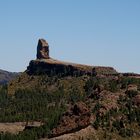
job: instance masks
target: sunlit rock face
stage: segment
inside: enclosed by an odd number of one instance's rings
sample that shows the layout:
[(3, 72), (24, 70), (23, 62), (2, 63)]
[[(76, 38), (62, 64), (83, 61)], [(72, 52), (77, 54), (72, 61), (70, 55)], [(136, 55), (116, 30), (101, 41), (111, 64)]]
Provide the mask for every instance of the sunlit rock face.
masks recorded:
[(39, 39), (37, 49), (37, 59), (49, 59), (49, 46), (47, 41), (43, 39)]

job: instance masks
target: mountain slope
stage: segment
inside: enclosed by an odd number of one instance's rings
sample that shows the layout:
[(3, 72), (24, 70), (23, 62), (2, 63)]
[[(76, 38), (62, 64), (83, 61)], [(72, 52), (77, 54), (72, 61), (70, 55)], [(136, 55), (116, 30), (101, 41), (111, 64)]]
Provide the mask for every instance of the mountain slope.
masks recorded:
[[(0, 137), (3, 139), (34, 140), (42, 138), (48, 139), (49, 138), (59, 139), (63, 138), (67, 140), (70, 138), (74, 140), (98, 140), (96, 139), (103, 140), (110, 139), (123, 140), (140, 138), (140, 79), (138, 74), (130, 73), (124, 73), (126, 74), (118, 73), (114, 68), (108, 67), (98, 67), (65, 62), (60, 61), (53, 59), (49, 56), (49, 45), (43, 40), (39, 40), (37, 52), (37, 59), (31, 61), (25, 72), (15, 79), (10, 82), (7, 87), (0, 88), (0, 107), (1, 111), (0, 116), (0, 122), (4, 123), (5, 122), (27, 122), (25, 127), (22, 132), (16, 132), (17, 135), (6, 133), (0, 133)], [(41, 122), (42, 125), (38, 127), (32, 126), (28, 126), (29, 122)], [(68, 139), (66, 139), (67, 135)]]
[(11, 72), (5, 71), (0, 69), (0, 84), (6, 84), (10, 81), (17, 77), (19, 74), (20, 73)]

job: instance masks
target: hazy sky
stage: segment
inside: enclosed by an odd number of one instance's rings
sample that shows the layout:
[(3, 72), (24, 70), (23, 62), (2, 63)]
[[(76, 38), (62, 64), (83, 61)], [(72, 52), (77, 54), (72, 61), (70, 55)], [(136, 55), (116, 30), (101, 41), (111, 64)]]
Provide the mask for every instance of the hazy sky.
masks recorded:
[(140, 4), (140, 0), (0, 0), (0, 69), (3, 69), (11, 71), (24, 71), (28, 65), (29, 61), (36, 58), (36, 51), (37, 43), (39, 38), (44, 38), (49, 42), (50, 48), (50, 53), (53, 58), (60, 59), (66, 61), (70, 61), (78, 63), (88, 64), (92, 65), (111, 66), (115, 68), (120, 72), (135, 72), (140, 73)]

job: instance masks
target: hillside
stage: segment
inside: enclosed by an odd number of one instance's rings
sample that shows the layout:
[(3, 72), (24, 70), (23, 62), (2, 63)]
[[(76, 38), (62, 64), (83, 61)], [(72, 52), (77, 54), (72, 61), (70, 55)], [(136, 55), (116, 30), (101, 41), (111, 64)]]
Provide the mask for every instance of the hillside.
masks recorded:
[[(7, 86), (0, 87), (0, 107), (1, 111), (0, 116), (0, 126), (5, 127), (5, 129), (0, 129), (1, 132), (0, 137), (3, 139), (16, 140), (34, 140), (38, 139), (63, 140), (111, 140), (113, 139), (118, 140), (127, 140), (129, 139), (136, 140), (140, 139), (140, 97), (140, 81), (139, 74), (129, 73), (119, 73), (114, 68), (98, 66), (90, 66), (66, 62), (54, 59), (49, 56), (49, 45), (44, 39), (40, 39), (37, 48), (37, 60), (31, 60), (27, 69), (27, 70), (18, 77), (10, 82)], [(15, 129), (11, 131), (4, 125), (8, 124)]]
[(19, 74), (19, 73), (10, 72), (6, 71), (0, 69), (0, 86), (2, 84), (6, 84), (10, 81), (17, 77)]

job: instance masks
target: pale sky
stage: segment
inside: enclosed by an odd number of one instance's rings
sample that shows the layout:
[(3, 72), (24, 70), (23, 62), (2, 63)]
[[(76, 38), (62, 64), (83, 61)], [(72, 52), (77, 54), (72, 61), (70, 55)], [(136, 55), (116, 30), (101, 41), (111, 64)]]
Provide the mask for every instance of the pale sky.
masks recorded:
[(28, 65), (30, 60), (36, 59), (36, 51), (37, 43), (39, 38), (43, 38), (47, 40), (50, 46), (50, 53), (51, 57), (65, 61), (100, 66), (112, 66), (120, 72), (133, 72), (140, 73), (140, 62), (139, 64), (140, 57), (139, 52), (140, 54), (140, 0), (1, 0), (0, 3), (0, 69), (11, 71), (24, 71)]

